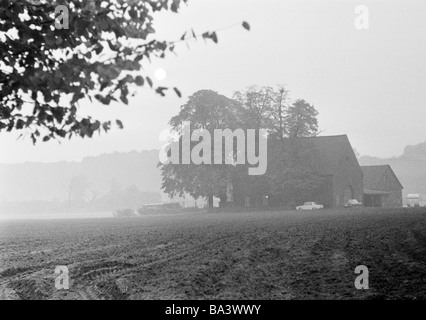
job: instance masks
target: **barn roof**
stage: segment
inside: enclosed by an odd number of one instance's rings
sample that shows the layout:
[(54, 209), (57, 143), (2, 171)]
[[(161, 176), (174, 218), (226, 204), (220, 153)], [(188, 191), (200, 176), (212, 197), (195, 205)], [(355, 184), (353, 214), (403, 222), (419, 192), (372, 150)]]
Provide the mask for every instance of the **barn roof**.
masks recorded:
[(335, 174), (344, 163), (346, 161), (358, 162), (348, 138), (347, 135), (338, 135), (334, 136), (325, 136), (309, 137), (291, 138), (284, 139), (284, 148), (288, 147), (295, 144), (301, 149), (305, 151), (302, 157), (308, 158), (318, 172), (326, 174)]
[(379, 185), (384, 176), (388, 173), (394, 177), (396, 183), (402, 188), (403, 187), (399, 180), (393, 171), (390, 165), (374, 165), (372, 166), (363, 166), (361, 167), (364, 176), (363, 181), (364, 185), (364, 189), (375, 190), (380, 189)]

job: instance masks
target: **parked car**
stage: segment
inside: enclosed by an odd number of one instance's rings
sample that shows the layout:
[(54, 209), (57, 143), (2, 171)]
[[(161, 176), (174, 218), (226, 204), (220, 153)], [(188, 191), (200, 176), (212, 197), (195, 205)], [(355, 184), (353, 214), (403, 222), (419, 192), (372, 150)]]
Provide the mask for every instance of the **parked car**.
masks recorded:
[(344, 205), (345, 208), (357, 207), (361, 207), (363, 204), (356, 199), (351, 199), (347, 201)]
[(325, 207), (322, 205), (318, 204), (314, 202), (305, 202), (303, 205), (299, 206), (296, 207), (296, 210), (313, 210), (322, 209)]

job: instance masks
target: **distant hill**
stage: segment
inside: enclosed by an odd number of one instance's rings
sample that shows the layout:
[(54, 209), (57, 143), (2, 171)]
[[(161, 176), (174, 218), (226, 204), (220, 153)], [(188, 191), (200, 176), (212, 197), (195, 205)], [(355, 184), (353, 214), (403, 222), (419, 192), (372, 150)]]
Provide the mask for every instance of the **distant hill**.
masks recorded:
[[(49, 201), (56, 200), (63, 201), (67, 199), (68, 195), (67, 187), (74, 177), (86, 180), (87, 186), (86, 191), (88, 195), (93, 194), (100, 196), (111, 193), (112, 189), (119, 187), (123, 189), (135, 186), (142, 192), (148, 192), (161, 193), (161, 176), (160, 171), (157, 167), (158, 159), (158, 150), (148, 151), (104, 154), (94, 157), (88, 157), (79, 162), (66, 162), (44, 163), (31, 162), (18, 164), (0, 164), (0, 201)], [(413, 146), (407, 146), (401, 156), (385, 159), (367, 156), (362, 156), (358, 158), (360, 165), (367, 165), (390, 164), (404, 187), (403, 194), (412, 193), (420, 193), (426, 195), (426, 142)]]
[(157, 167), (158, 159), (158, 150), (137, 152), (104, 154), (98, 156), (85, 158), (80, 162), (66, 162), (44, 163), (31, 162), (18, 164), (0, 164), (0, 201), (25, 201), (40, 200), (44, 201), (61, 200), (66, 200), (69, 194), (68, 187), (73, 179), (84, 180), (87, 186), (86, 191), (88, 197), (92, 194), (99, 196), (106, 194), (113, 188), (127, 188), (135, 185), (140, 191), (160, 193), (161, 179), (160, 171)]
[(392, 168), (404, 187), (403, 194), (404, 196), (409, 193), (419, 193), (426, 196), (426, 142), (412, 146), (407, 146), (401, 156), (385, 159), (367, 156), (363, 156), (358, 159), (361, 166), (362, 165), (374, 165), (389, 164)]

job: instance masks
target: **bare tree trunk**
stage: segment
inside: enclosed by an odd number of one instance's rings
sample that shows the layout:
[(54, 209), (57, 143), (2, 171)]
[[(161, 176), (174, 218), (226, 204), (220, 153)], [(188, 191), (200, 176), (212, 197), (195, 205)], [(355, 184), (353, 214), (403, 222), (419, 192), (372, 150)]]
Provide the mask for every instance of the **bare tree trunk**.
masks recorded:
[(208, 198), (208, 206), (210, 209), (214, 207), (213, 199), (213, 195), (209, 195)]
[(280, 97), (278, 109), (279, 115), (280, 134), (280, 139), (283, 140), (284, 136), (283, 127), (283, 123), (282, 106), (282, 102), (284, 93), (284, 89), (281, 89), (280, 92)]
[(220, 206), (221, 208), (226, 207), (226, 202), (227, 198), (226, 194), (222, 195), (220, 197)]

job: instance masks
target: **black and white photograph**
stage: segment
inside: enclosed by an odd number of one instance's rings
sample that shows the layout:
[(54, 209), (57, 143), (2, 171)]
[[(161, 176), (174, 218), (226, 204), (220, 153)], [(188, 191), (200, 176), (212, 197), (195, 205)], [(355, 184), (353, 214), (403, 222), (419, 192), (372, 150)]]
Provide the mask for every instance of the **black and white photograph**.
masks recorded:
[(283, 311), (288, 300), (426, 300), (426, 1), (415, 0), (0, 0), (0, 300), (137, 300), (158, 318), (239, 316), (256, 317)]

